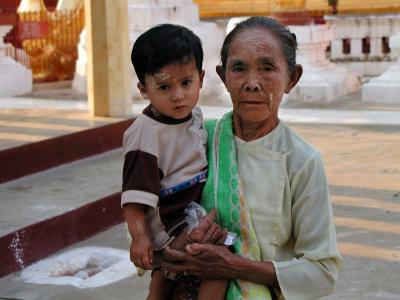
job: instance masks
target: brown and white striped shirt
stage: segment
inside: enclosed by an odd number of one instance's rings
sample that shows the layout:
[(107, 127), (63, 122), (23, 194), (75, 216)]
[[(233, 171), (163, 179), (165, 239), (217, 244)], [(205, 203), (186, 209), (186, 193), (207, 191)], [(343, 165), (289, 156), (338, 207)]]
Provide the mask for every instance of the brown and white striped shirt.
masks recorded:
[(129, 128), (124, 133), (123, 145), (124, 157), (123, 180), (121, 203), (122, 207), (128, 203), (140, 203), (149, 206), (149, 218), (160, 218), (160, 220), (149, 220), (154, 232), (150, 235), (157, 235), (157, 231), (164, 226), (164, 230), (170, 235), (175, 235), (185, 223), (185, 217), (184, 210), (191, 201), (199, 202), (203, 185), (207, 177), (207, 163), (206, 150), (207, 136), (200, 108), (196, 106), (186, 118), (179, 120), (163, 116), (156, 116), (149, 105)]

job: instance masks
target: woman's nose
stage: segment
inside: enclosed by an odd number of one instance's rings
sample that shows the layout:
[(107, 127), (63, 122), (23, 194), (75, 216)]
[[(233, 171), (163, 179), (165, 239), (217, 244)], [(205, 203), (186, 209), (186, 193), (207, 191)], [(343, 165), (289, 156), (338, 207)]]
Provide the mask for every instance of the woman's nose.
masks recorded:
[(251, 73), (247, 74), (245, 89), (246, 87), (246, 91), (259, 91), (261, 87), (260, 85), (260, 81), (259, 80), (258, 75), (250, 72)]

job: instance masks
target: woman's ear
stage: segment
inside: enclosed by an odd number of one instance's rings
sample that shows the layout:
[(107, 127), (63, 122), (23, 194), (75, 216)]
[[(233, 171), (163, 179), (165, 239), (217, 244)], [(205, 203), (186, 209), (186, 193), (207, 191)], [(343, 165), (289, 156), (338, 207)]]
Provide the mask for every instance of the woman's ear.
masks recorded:
[(147, 93), (147, 89), (142, 83), (138, 82), (137, 85), (138, 90), (139, 88), (140, 93), (144, 99), (149, 99), (149, 97)]
[(217, 65), (216, 68), (216, 72), (224, 84), (226, 85), (226, 78), (225, 73), (221, 65)]
[(296, 64), (293, 71), (290, 75), (290, 81), (285, 91), (286, 94), (289, 94), (293, 87), (297, 84), (301, 77), (303, 73), (303, 69), (301, 65), (300, 64)]

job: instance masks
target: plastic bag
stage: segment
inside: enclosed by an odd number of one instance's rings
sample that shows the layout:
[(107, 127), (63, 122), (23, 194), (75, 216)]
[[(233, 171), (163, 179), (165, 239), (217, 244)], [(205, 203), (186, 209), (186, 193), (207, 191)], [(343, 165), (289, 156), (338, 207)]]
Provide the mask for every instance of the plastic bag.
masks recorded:
[(199, 204), (194, 202), (191, 202), (187, 207), (185, 210), (186, 217), (186, 221), (188, 225), (187, 230), (187, 234), (190, 234), (194, 227), (198, 226), (203, 220), (207, 215), (207, 213), (205, 209)]

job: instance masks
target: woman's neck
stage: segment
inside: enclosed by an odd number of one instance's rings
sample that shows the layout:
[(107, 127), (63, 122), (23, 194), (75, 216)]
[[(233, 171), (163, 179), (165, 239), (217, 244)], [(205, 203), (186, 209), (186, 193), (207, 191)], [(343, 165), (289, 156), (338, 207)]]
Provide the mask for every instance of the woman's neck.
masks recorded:
[(269, 133), (279, 125), (279, 119), (276, 115), (272, 118), (267, 119), (263, 121), (257, 121), (255, 122), (241, 119), (240, 117), (234, 114), (233, 116), (234, 134), (239, 138), (247, 142), (249, 142), (261, 138)]

